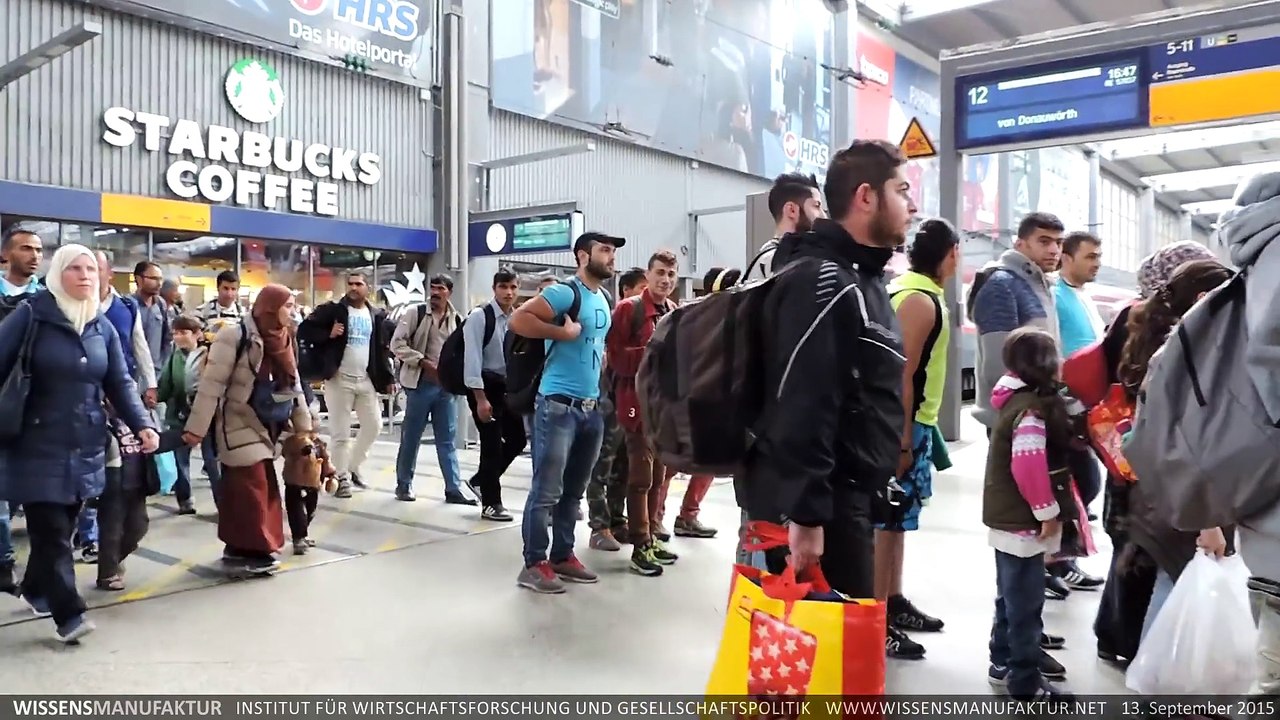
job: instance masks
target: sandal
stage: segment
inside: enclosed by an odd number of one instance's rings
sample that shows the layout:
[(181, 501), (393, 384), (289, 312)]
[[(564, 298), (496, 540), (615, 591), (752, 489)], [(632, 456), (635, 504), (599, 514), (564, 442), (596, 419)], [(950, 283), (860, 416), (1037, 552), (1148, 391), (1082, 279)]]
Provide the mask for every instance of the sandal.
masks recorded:
[(125, 590), (125, 584), (123, 578), (119, 574), (106, 578), (97, 580), (96, 586), (99, 590), (116, 592)]

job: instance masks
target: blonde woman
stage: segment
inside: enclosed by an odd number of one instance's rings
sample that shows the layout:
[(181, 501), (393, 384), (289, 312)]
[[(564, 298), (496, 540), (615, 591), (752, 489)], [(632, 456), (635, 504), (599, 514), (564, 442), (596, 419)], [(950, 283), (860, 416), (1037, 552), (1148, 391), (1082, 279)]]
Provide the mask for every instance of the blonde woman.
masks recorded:
[(0, 448), (0, 500), (20, 503), (25, 507), (31, 553), (19, 593), (37, 616), (54, 618), (57, 639), (72, 644), (95, 628), (85, 617), (86, 607), (77, 590), (71, 539), (81, 506), (95, 501), (104, 491), (108, 428), (104, 397), (139, 439), (144, 453), (154, 452), (160, 440), (128, 370), (117, 331), (100, 313), (97, 261), (89, 248), (74, 244), (60, 247), (54, 255), (46, 281), (49, 290), (37, 294), (0, 323), (0, 379), (22, 371), (21, 350), (29, 343), (29, 385), (19, 422)]

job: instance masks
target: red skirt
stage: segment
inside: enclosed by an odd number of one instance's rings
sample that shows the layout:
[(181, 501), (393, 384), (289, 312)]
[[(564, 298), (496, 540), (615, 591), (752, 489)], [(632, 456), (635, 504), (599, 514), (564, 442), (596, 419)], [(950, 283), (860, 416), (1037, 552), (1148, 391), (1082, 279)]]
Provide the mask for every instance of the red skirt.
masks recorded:
[(231, 549), (257, 553), (275, 553), (285, 545), (283, 510), (279, 483), (274, 462), (264, 461), (248, 467), (222, 467), (219, 503), (218, 538)]

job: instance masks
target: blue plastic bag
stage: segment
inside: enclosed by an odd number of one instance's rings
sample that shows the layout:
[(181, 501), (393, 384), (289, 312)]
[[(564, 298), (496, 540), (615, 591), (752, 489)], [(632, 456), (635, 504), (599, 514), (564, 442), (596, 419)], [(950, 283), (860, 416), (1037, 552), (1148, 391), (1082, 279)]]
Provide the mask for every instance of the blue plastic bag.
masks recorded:
[(157, 454), (153, 456), (157, 469), (159, 478), (161, 495), (168, 495), (172, 493), (178, 477), (176, 463), (176, 459), (171, 451), (165, 453)]

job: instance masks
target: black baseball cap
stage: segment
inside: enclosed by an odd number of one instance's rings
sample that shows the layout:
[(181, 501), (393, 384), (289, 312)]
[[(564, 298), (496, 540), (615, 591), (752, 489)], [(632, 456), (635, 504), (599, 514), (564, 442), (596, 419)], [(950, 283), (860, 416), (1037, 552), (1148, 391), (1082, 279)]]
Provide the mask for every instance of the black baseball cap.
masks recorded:
[(609, 244), (616, 248), (620, 248), (626, 245), (626, 241), (624, 238), (613, 236), (598, 232), (588, 231), (579, 236), (575, 241), (573, 248), (575, 253), (581, 251), (589, 253), (594, 243), (602, 243)]

